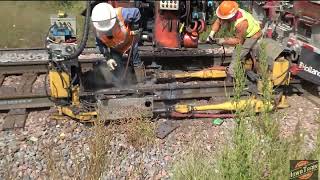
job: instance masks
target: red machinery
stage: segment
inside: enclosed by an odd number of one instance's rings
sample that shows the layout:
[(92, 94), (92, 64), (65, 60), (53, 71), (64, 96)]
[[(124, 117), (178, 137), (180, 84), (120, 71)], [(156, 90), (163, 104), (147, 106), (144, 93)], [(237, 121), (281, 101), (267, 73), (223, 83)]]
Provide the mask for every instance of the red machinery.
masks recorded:
[(134, 1), (136, 2), (128, 1), (107, 1), (115, 7), (139, 7), (143, 20), (144, 34), (145, 40), (152, 38), (152, 41), (155, 46), (161, 48), (178, 49), (182, 47), (189, 48), (198, 48), (199, 34), (205, 30), (206, 24), (213, 14), (213, 10), (215, 9), (213, 1), (183, 1), (175, 0), (167, 1), (161, 0), (163, 1)]
[(278, 10), (280, 17), (274, 29), (273, 34), (273, 38), (278, 40), (287, 45), (287, 49), (291, 54), (291, 58), (292, 62), (297, 63), (300, 68), (296, 68), (295, 74), (302, 78), (315, 84), (320, 85), (320, 64), (319, 60), (320, 56), (320, 10), (320, 1), (294, 1), (290, 7), (286, 9), (280, 6)]

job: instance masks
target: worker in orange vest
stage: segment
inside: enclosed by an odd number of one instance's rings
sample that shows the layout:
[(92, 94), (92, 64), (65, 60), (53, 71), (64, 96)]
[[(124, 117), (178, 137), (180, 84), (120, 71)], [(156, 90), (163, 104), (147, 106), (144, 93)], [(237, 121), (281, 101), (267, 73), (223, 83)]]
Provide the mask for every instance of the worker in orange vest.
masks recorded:
[[(118, 81), (123, 75), (125, 67), (127, 62), (127, 58), (122, 58), (125, 53), (129, 58), (131, 55), (131, 63), (133, 63), (134, 71), (138, 82), (144, 82), (144, 67), (143, 63), (140, 58), (138, 51), (138, 42), (136, 37), (139, 35), (139, 23), (141, 15), (138, 8), (123, 8), (121, 7), (115, 8), (111, 5), (107, 3), (100, 3), (95, 5), (92, 11), (91, 18), (96, 35), (96, 44), (102, 54), (105, 56), (106, 60), (105, 64), (110, 71), (113, 72), (113, 80)], [(131, 47), (132, 49), (132, 53), (133, 54), (129, 55)]]
[[(243, 44), (240, 56), (241, 61), (252, 49), (257, 47), (257, 42), (262, 36), (261, 29), (259, 23), (251, 14), (244, 10), (240, 8), (237, 2), (233, 1), (223, 1), (216, 10), (216, 14), (218, 18), (216, 20), (212, 26), (211, 31), (208, 37), (207, 41), (215, 40), (217, 44), (224, 45), (228, 45), (235, 46), (239, 44)], [(214, 36), (219, 30), (222, 25), (230, 25), (234, 29), (236, 33), (235, 37), (227, 38), (215, 38), (214, 40)], [(237, 55), (235, 51), (234, 51), (231, 62), (228, 68), (226, 81), (232, 81), (234, 76), (234, 70), (236, 63)]]

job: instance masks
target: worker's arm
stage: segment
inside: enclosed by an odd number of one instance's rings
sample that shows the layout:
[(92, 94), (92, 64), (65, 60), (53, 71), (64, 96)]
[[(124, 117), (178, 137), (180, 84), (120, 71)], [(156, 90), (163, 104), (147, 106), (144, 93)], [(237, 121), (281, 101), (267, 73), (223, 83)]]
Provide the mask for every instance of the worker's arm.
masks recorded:
[(214, 36), (216, 32), (218, 32), (220, 28), (221, 24), (221, 21), (218, 17), (213, 24), (212, 24), (210, 33), (207, 40), (207, 41), (211, 40), (209, 38), (213, 39)]
[(135, 26), (139, 25), (140, 20), (141, 16), (140, 12), (138, 8), (122, 8), (122, 15), (126, 24), (130, 25), (131, 27), (135, 29)]
[(211, 31), (218, 32), (220, 28), (221, 24), (221, 21), (218, 17), (212, 25)]
[[(96, 46), (99, 50), (101, 54), (105, 57), (107, 67), (112, 71), (113, 69), (114, 71), (117, 66), (117, 63), (113, 58), (112, 54), (110, 50), (100, 39), (96, 37)], [(99, 64), (99, 61), (98, 62)]]
[(248, 27), (248, 23), (245, 19), (245, 21), (243, 21), (236, 26), (236, 36), (231, 38), (225, 38), (223, 43), (221, 44), (228, 45), (234, 46), (239, 44), (243, 44), (244, 40), (245, 40), (246, 32), (246, 31)]
[(100, 52), (106, 59), (110, 59), (111, 57), (110, 51), (108, 47), (97, 37), (96, 38), (96, 46)]

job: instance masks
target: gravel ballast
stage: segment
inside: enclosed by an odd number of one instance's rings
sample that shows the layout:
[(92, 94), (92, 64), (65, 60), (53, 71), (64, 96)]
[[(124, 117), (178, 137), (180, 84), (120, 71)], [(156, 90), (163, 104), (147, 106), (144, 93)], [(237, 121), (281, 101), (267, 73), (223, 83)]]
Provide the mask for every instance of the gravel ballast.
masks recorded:
[[(92, 127), (73, 121), (52, 121), (49, 117), (53, 110), (45, 110), (31, 112), (28, 117), (25, 128), (0, 132), (0, 161), (1, 177), (5, 178), (5, 173), (10, 170), (12, 176), (17, 179), (45, 179), (48, 175), (48, 155), (52, 154), (59, 154), (53, 161), (60, 167), (59, 171), (64, 179), (72, 179), (72, 169), (75, 168), (75, 162), (84, 159), (90, 152), (88, 142), (89, 138), (92, 134)], [(231, 119), (226, 119), (221, 126), (213, 126), (210, 120), (187, 120), (179, 122), (181, 126), (164, 139), (157, 139), (149, 146), (138, 148), (134, 148), (127, 140), (127, 135), (124, 133), (115, 133), (110, 143), (109, 153), (111, 158), (109, 170), (104, 173), (104, 179), (121, 179), (138, 177), (144, 179), (169, 179), (172, 174), (171, 169), (172, 162), (178, 160), (189, 151), (191, 147), (195, 145), (209, 152), (213, 152), (219, 149), (220, 146), (230, 140), (230, 132), (235, 126), (235, 122)], [(319, 108), (302, 96), (294, 95), (288, 98), (291, 107), (286, 109), (279, 110), (282, 115), (281, 126), (281, 136), (286, 137), (291, 136), (299, 120), (306, 133), (305, 138), (305, 144), (312, 150), (315, 146), (316, 135), (319, 128), (317, 121), (319, 114)], [(5, 114), (0, 114), (0, 126), (2, 125)], [(159, 121), (166, 121), (163, 118)]]

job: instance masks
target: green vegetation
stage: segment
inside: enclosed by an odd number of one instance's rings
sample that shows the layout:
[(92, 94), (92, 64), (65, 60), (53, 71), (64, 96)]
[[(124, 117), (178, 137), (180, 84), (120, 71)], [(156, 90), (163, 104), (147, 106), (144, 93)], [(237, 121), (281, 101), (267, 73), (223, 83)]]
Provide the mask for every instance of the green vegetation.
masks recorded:
[[(50, 15), (57, 14), (59, 10), (61, 10), (71, 15), (76, 16), (77, 22), (77, 36), (81, 39), (84, 17), (79, 14), (85, 9), (85, 1), (0, 1), (0, 22), (1, 26), (0, 31), (0, 48), (19, 48), (42, 47), (44, 46), (44, 40), (50, 26)], [(88, 46), (93, 46), (93, 37), (91, 34)]]
[[(218, 152), (210, 153), (196, 157), (199, 153), (198, 150), (191, 150), (188, 156), (179, 161), (177, 161), (173, 168), (174, 179), (265, 179), (288, 179), (289, 173), (289, 161), (297, 159), (320, 159), (320, 140), (318, 136), (316, 149), (309, 153), (303, 152), (303, 140), (304, 134), (300, 128), (300, 123), (297, 124), (294, 135), (287, 138), (280, 138), (280, 126), (279, 122), (281, 115), (278, 111), (273, 114), (270, 113), (270, 104), (272, 97), (272, 93), (269, 89), (269, 82), (267, 68), (267, 59), (264, 51), (259, 61), (262, 76), (261, 81), (264, 86), (261, 97), (265, 106), (259, 116), (256, 116), (252, 109), (248, 106), (244, 111), (236, 110), (237, 120), (236, 118), (237, 125), (233, 132), (232, 141), (226, 145)], [(233, 99), (236, 103), (240, 99), (240, 95), (244, 88), (244, 71), (238, 58), (235, 74), (235, 95)], [(235, 49), (239, 55), (240, 46)]]
[(123, 126), (125, 130), (127, 135), (127, 139), (128, 143), (132, 145), (134, 148), (139, 149), (139, 148), (148, 146), (153, 144), (155, 140), (155, 127), (154, 123), (152, 123), (150, 119), (142, 118), (137, 118), (135, 119), (129, 119)]
[[(219, 31), (220, 32), (217, 32), (215, 36), (216, 38), (233, 37), (234, 35), (234, 29), (233, 29), (229, 26), (222, 26)], [(206, 29), (207, 30), (202, 33), (201, 33), (199, 37), (200, 41), (206, 41), (206, 40), (210, 33), (211, 29), (211, 25), (208, 25)]]
[[(82, 179), (95, 180), (100, 178), (104, 175), (111, 164), (111, 159), (114, 158), (110, 156), (110, 150), (111, 148), (110, 143), (112, 139), (115, 129), (113, 125), (105, 126), (105, 121), (101, 119), (96, 119), (95, 124), (90, 133), (91, 133), (87, 140), (88, 146), (89, 148), (87, 153), (83, 156), (77, 156), (77, 151), (73, 146), (70, 152), (70, 156), (74, 156), (76, 157), (73, 161), (74, 165), (69, 168), (65, 161), (63, 156), (60, 152), (54, 153), (55, 143), (50, 144), (45, 155), (46, 155), (46, 161), (47, 169), (46, 176), (50, 179), (64, 179), (65, 175), (61, 174), (61, 169), (66, 169), (68, 178), (77, 179)], [(82, 149), (80, 150), (83, 152), (86, 150)]]

